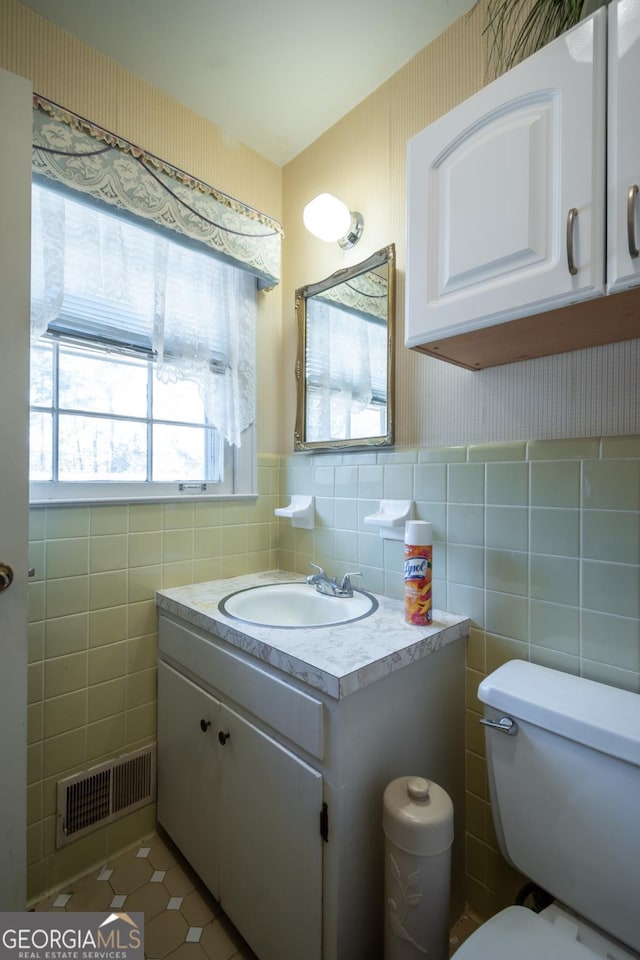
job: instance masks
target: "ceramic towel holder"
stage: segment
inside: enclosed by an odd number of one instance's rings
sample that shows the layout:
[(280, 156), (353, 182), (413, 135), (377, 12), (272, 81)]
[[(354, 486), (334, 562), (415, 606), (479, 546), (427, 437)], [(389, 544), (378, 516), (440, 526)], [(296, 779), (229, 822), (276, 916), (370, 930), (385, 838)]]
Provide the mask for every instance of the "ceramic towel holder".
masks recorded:
[(381, 500), (378, 512), (364, 518), (364, 523), (377, 526), (379, 530), (379, 534), (382, 538), (396, 540), (404, 540), (405, 522), (414, 518), (414, 500)]
[(278, 516), (289, 518), (293, 527), (308, 529), (314, 529), (314, 505), (315, 499), (313, 496), (301, 495), (292, 495), (290, 504), (286, 507), (276, 508), (274, 512)]

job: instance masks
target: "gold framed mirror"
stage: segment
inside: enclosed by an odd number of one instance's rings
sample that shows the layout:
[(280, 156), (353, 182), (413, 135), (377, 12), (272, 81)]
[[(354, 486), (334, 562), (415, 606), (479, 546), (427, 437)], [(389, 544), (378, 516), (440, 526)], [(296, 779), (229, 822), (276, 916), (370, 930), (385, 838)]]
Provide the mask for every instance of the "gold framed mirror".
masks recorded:
[(296, 450), (327, 450), (392, 445), (394, 436), (393, 406), (394, 402), (395, 268), (395, 245), (390, 244), (357, 265), (337, 271), (325, 280), (296, 289), (295, 303), (298, 326), (298, 352), (295, 371), (297, 384), (297, 411), (294, 444)]

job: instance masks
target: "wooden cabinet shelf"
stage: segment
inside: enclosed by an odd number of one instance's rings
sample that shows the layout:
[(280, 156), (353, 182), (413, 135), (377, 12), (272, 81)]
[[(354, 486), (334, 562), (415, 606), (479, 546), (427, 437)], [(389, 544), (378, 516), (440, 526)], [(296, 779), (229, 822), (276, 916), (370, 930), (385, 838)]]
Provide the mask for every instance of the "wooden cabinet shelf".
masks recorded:
[(480, 370), (491, 367), (640, 337), (640, 290), (633, 289), (610, 297), (604, 297), (491, 326), (456, 336), (446, 337), (415, 347), (420, 352), (433, 356), (469, 370)]

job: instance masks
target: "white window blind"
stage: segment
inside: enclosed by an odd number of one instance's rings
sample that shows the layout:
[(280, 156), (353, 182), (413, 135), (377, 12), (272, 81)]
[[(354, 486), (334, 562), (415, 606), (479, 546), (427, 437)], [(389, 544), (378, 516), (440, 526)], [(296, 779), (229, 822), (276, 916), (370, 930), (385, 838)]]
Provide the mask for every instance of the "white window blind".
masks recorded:
[(240, 447), (242, 433), (255, 421), (256, 339), (256, 279), (251, 274), (161, 234), (39, 183), (34, 183), (32, 211), (32, 331), (35, 340), (47, 331), (112, 344), (152, 354), (157, 362), (156, 376), (163, 381), (191, 380), (197, 383), (203, 399), (208, 420), (229, 444)]
[(327, 302), (318, 297), (311, 297), (307, 302), (306, 353), (307, 379), (314, 386), (336, 393), (344, 394), (349, 403), (368, 405), (371, 401), (386, 402), (387, 388), (387, 357), (386, 324), (373, 317), (366, 317), (356, 311)]
[[(387, 385), (387, 325), (376, 317), (364, 314), (360, 311), (313, 296), (307, 300), (305, 359), (306, 369), (306, 395), (307, 439), (314, 441), (329, 437), (343, 439), (355, 438), (384, 432), (381, 416), (386, 416)], [(370, 417), (362, 421), (366, 410)]]

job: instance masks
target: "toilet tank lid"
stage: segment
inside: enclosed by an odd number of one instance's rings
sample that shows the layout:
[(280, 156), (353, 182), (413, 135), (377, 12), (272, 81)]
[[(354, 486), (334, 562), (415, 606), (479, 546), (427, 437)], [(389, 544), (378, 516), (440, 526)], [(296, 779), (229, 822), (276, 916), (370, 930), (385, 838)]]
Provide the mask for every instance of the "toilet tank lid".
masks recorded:
[(640, 766), (640, 695), (525, 661), (515, 660), (505, 663), (481, 682), (478, 691), (480, 701), (516, 719), (528, 722), (612, 756)]

